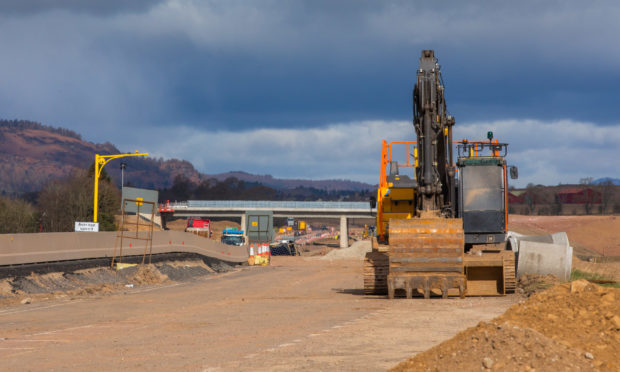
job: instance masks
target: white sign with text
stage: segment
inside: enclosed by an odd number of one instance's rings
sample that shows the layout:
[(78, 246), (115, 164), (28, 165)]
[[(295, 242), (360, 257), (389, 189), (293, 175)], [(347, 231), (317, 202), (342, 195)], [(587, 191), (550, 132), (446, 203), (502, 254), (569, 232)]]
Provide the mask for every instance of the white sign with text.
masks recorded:
[(93, 222), (75, 222), (75, 232), (98, 232), (99, 230), (99, 223)]

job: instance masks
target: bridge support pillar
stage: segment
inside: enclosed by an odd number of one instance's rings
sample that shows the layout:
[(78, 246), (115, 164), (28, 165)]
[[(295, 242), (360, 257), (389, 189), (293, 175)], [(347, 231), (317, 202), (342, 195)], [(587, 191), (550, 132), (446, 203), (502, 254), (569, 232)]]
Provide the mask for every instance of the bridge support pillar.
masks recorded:
[(247, 244), (247, 232), (246, 219), (246, 215), (245, 213), (241, 215), (240, 228), (242, 231), (243, 229), (243, 235), (244, 239), (246, 242)]
[(348, 224), (347, 217), (345, 216), (341, 216), (340, 219), (340, 248), (347, 248), (348, 246)]

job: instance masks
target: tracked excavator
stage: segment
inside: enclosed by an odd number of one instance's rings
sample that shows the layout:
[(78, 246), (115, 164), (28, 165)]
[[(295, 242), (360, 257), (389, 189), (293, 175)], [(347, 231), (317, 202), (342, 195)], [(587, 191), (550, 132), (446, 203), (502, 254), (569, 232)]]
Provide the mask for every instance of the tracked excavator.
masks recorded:
[(499, 142), (489, 131), (486, 140), (475, 141), (467, 140), (453, 141), (454, 118), (447, 112), (443, 81), (439, 64), (432, 50), (423, 50), (413, 93), (413, 125), (417, 141), (383, 141), (380, 180), (376, 198), (371, 198), (371, 207), (376, 208), (376, 235), (373, 239), (373, 250), (366, 255), (364, 263), (364, 288), (366, 294), (387, 294), (389, 298), (420, 296), (428, 298), (432, 295), (451, 296), (484, 296), (503, 295), (514, 291), (516, 286), (515, 253), (517, 246), (508, 238), (507, 187), (508, 173), (513, 179), (519, 175), (516, 167), (508, 167), (506, 163), (508, 144)]

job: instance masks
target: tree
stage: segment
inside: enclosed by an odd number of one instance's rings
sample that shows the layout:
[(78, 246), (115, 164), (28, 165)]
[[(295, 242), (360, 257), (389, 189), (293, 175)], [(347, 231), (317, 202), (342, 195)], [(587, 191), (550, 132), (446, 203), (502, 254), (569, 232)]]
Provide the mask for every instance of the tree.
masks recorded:
[(28, 233), (37, 231), (38, 219), (38, 215), (33, 205), (25, 200), (6, 197), (0, 197), (0, 233)]
[(602, 202), (601, 209), (601, 214), (605, 214), (608, 210), (612, 212), (614, 211), (616, 202), (615, 197), (615, 186), (611, 180), (608, 180), (601, 183), (601, 204)]
[[(92, 221), (93, 215), (93, 198), (94, 178), (87, 172), (77, 172), (62, 180), (47, 183), (39, 195), (39, 204), (41, 212), (43, 229), (48, 232), (73, 231), (75, 221)], [(102, 177), (100, 178), (98, 207), (99, 211), (98, 218), (101, 231), (111, 231), (116, 229), (114, 215), (119, 213), (120, 199), (120, 192), (112, 183), (110, 179), (102, 171)]]

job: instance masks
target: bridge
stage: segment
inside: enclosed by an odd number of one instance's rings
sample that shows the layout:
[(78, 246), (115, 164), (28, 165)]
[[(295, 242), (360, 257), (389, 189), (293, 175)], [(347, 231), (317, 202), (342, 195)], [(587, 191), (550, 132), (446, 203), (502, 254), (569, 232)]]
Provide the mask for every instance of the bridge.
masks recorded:
[(340, 246), (344, 248), (348, 246), (348, 219), (363, 218), (374, 218), (376, 210), (370, 208), (369, 202), (338, 202), (316, 201), (249, 201), (227, 200), (191, 200), (184, 202), (176, 202), (160, 205), (159, 212), (162, 217), (162, 223), (165, 224), (166, 216), (189, 217), (232, 217), (241, 219), (241, 226), (245, 226), (245, 212), (260, 211), (271, 211), (274, 217), (317, 218), (340, 218)]

